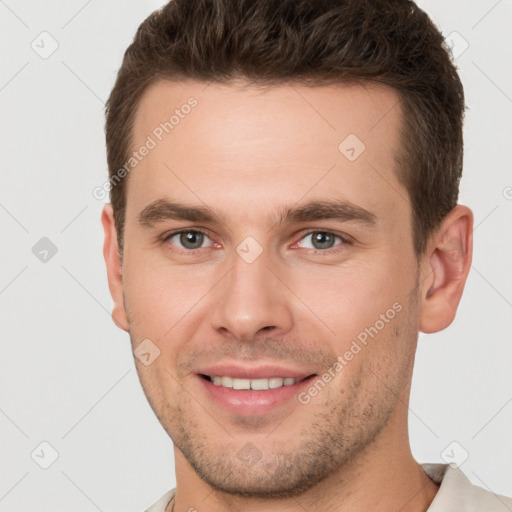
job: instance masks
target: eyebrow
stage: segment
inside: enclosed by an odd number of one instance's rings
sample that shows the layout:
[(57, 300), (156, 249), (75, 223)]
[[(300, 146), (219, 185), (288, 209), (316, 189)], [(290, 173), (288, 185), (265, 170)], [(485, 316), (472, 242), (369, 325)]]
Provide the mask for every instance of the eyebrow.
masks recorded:
[[(294, 223), (332, 219), (343, 222), (355, 221), (373, 228), (377, 223), (377, 216), (373, 213), (348, 201), (312, 201), (296, 207), (282, 207), (274, 220), (274, 224), (279, 225), (287, 223)], [(168, 220), (177, 220), (215, 224), (222, 224), (226, 221), (211, 208), (205, 205), (189, 205), (164, 199), (159, 199), (152, 202), (141, 211), (138, 217), (139, 224), (146, 228), (150, 228), (159, 223)]]

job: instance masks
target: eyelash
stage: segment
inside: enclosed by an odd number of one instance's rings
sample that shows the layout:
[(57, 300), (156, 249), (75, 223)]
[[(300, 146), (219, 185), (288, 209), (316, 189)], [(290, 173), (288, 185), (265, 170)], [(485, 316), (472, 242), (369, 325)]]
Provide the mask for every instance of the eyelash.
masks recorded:
[[(340, 239), (342, 243), (328, 249), (307, 249), (314, 254), (329, 255), (340, 250), (340, 248), (346, 245), (350, 245), (353, 243), (353, 239), (347, 235), (343, 235), (330, 231), (317, 229), (313, 229), (303, 234), (299, 240), (300, 241), (312, 234), (317, 233), (332, 235)], [(162, 242), (167, 244), (173, 236), (185, 233), (200, 233), (210, 238), (207, 232), (200, 229), (191, 229), (190, 228), (176, 231), (166, 234), (162, 238)], [(198, 252), (209, 247), (200, 247), (202, 248), (190, 249), (175, 248), (179, 253), (187, 255), (194, 255)]]

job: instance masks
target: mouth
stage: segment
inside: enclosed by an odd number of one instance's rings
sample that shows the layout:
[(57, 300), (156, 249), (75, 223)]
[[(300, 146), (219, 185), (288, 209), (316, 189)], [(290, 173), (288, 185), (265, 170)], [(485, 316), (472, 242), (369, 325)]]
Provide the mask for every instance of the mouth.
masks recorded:
[(229, 365), (224, 365), (201, 370), (196, 376), (207, 399), (212, 405), (219, 406), (223, 411), (238, 415), (249, 416), (260, 416), (286, 407), (288, 409), (293, 406), (295, 397), (295, 405), (300, 406), (298, 398), (300, 391), (307, 387), (317, 375), (285, 368), (266, 367), (254, 368), (245, 368)]

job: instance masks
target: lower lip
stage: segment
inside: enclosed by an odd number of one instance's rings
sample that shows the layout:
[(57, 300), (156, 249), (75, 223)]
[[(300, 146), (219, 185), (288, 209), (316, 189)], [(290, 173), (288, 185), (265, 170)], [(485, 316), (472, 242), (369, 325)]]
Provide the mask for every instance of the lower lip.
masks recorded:
[(248, 390), (237, 390), (216, 385), (212, 382), (198, 375), (197, 377), (202, 384), (207, 394), (218, 404), (224, 409), (231, 413), (252, 416), (265, 414), (270, 412), (298, 395), (303, 388), (307, 387), (310, 381), (315, 376), (310, 376), (303, 380), (292, 385), (262, 391)]

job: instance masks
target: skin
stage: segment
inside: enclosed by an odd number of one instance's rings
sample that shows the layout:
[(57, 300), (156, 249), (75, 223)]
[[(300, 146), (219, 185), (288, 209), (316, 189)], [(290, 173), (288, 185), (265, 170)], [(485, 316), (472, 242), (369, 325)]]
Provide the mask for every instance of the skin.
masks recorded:
[[(313, 87), (286, 84), (265, 89), (235, 85), (161, 82), (152, 85), (144, 94), (134, 122), (133, 147), (140, 147), (156, 127), (193, 95), (199, 103), (132, 171), (128, 179), (123, 261), (119, 257), (112, 207), (107, 204), (101, 217), (105, 233), (104, 250), (115, 323), (130, 334), (133, 349), (149, 338), (161, 353), (148, 367), (135, 358), (141, 384), (152, 408), (174, 443), (177, 486), (174, 511), (266, 511), (311, 510), (356, 512), (366, 510), (426, 511), (438, 489), (411, 455), (407, 424), (409, 395), (418, 331), (439, 332), (453, 321), (471, 264), (473, 215), (467, 207), (457, 204), (430, 238), (425, 252), (418, 261), (413, 250), (411, 204), (406, 190), (396, 177), (401, 111), (395, 90), (374, 83)], [(353, 340), (397, 302), (403, 307), (336, 375), (307, 405), (293, 398), (265, 414), (227, 414), (205, 391), (196, 373), (201, 366), (222, 362), (277, 363), (321, 375), (350, 347)], [(376, 225), (331, 219), (275, 224), (276, 216), (284, 206), (297, 206), (314, 199), (348, 201), (375, 214)], [(221, 223), (209, 223), (167, 219), (148, 227), (139, 224), (139, 213), (157, 199), (178, 200), (192, 206), (208, 205), (223, 218)], [(201, 249), (189, 255), (179, 236), (163, 240), (173, 230), (195, 228), (207, 232)], [(367, 147), (355, 161), (349, 161), (337, 148), (348, 134), (355, 134)], [(351, 244), (336, 238), (328, 255), (313, 244), (312, 230), (350, 237)], [(250, 235), (263, 250), (256, 260), (249, 264), (235, 250)], [(260, 456), (250, 467), (240, 459), (239, 451), (250, 442)]]

